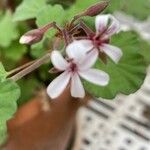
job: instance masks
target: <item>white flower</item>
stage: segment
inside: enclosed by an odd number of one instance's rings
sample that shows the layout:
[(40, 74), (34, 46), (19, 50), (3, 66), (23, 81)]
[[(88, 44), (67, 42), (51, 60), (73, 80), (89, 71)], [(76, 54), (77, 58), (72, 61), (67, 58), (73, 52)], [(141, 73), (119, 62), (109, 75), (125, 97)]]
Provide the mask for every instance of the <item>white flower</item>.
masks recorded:
[(117, 47), (109, 44), (110, 38), (113, 34), (118, 33), (120, 30), (119, 22), (111, 15), (100, 15), (96, 17), (96, 22), (95, 20), (96, 28), (96, 34), (91, 36), (88, 40), (79, 40), (77, 44), (82, 45), (80, 44), (86, 45), (88, 51), (89, 50), (94, 51), (95, 55), (102, 54), (100, 53), (105, 53), (107, 55), (116, 63), (118, 63), (123, 54), (120, 48)]
[(96, 60), (97, 59), (93, 60), (95, 53), (92, 52), (86, 55), (85, 54), (85, 47), (84, 47), (77, 45), (76, 47), (76, 41), (75, 41), (67, 47), (66, 51), (69, 58), (68, 60), (64, 59), (60, 53), (59, 51), (53, 51), (51, 55), (51, 60), (55, 68), (63, 72), (62, 74), (61, 74), (55, 79), (51, 82), (47, 89), (47, 91), (48, 95), (52, 98), (56, 98), (61, 95), (69, 83), (70, 83), (71, 96), (73, 97), (80, 98), (84, 98), (85, 94), (85, 91), (80, 78), (81, 77), (84, 79), (97, 85), (104, 86), (108, 84), (109, 80), (109, 75), (106, 73), (102, 71), (95, 69), (90, 68), (94, 65), (94, 64)]

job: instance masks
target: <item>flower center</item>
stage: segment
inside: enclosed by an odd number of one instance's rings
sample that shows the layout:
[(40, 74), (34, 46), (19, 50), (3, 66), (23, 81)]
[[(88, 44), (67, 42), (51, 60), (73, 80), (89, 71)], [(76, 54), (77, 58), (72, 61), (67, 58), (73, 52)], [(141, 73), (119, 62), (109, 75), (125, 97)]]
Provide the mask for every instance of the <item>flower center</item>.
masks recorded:
[(73, 62), (71, 62), (69, 69), (72, 73), (74, 73), (78, 71), (78, 69), (77, 65)]
[(104, 39), (100, 36), (94, 35), (96, 36), (91, 37), (90, 40), (92, 40), (93, 44), (96, 48), (99, 48), (102, 44), (107, 43), (111, 42), (110, 41), (110, 39), (109, 38), (105, 39)]

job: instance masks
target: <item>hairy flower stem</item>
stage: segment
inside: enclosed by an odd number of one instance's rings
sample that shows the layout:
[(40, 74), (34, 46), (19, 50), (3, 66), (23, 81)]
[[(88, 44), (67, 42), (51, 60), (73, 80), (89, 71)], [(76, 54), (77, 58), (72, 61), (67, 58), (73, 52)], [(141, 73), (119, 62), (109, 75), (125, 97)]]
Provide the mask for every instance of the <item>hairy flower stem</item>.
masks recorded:
[(48, 53), (41, 58), (36, 61), (31, 65), (18, 73), (10, 78), (8, 78), (14, 81), (17, 81), (28, 74), (35, 70), (45, 63), (50, 60), (50, 53)]
[(109, 2), (110, 1), (104, 1), (97, 3), (91, 6), (84, 11), (77, 15), (73, 17), (72, 22), (71, 20), (70, 27), (72, 27), (74, 23), (74, 22), (81, 18), (85, 16), (88, 16), (93, 17), (99, 14), (108, 6)]
[[(50, 60), (50, 52), (46, 54), (46, 55), (39, 59), (35, 61), (30, 62), (24, 65), (13, 70), (9, 72), (7, 76), (9, 76), (17, 72), (20, 72), (9, 78), (10, 79), (16, 81), (18, 81), (20, 79), (33, 71), (38, 68), (45, 63), (46, 63), (46, 61)], [(63, 30), (57, 26), (55, 22), (51, 23), (50, 23), (39, 29), (43, 32), (47, 32), (48, 29), (52, 27), (56, 28), (57, 30), (63, 34), (63, 38), (64, 38), (66, 46), (70, 43), (70, 41), (68, 33), (65, 29)]]
[(55, 29), (60, 33), (61, 33), (64, 39), (65, 43), (66, 46), (65, 47), (71, 42), (70, 36), (68, 31), (64, 28), (64, 29), (60, 27), (55, 23), (57, 22), (54, 22), (50, 23), (38, 29), (43, 33), (44, 33), (48, 31), (49, 29), (53, 27)]
[(79, 24), (75, 25), (69, 32), (69, 34), (71, 34), (77, 30), (79, 29), (83, 29), (85, 33), (89, 36), (94, 35), (94, 33), (91, 28), (86, 25), (82, 20), (80, 20)]
[(54, 22), (52, 23), (50, 23), (38, 29), (43, 33), (48, 32), (46, 31), (53, 27), (56, 23)]
[(89, 27), (81, 20), (79, 24), (79, 28), (82, 28), (88, 36), (94, 35), (95, 34), (90, 27)]
[(59, 32), (63, 32), (62, 31), (58, 25), (57, 26), (56, 22), (51, 22), (53, 23), (50, 23), (38, 29), (43, 33), (47, 32), (50, 28), (54, 28), (58, 30)]
[(22, 70), (23, 70), (31, 65), (36, 61), (34, 60), (35, 61), (30, 61), (30, 62), (23, 65), (8, 72), (7, 75), (8, 76), (10, 76), (16, 73), (21, 71)]
[(65, 43), (65, 47), (72, 42), (72, 38), (71, 40), (70, 35), (66, 29), (63, 29), (62, 32)]

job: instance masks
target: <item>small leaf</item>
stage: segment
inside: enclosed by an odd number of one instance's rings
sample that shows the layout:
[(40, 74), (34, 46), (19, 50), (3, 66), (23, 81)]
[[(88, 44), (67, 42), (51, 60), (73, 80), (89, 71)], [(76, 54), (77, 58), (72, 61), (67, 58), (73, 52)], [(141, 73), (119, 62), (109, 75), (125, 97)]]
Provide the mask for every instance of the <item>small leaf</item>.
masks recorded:
[(19, 99), (20, 95), (20, 89), (18, 85), (14, 82), (10, 80), (7, 80), (1, 83), (0, 84), (0, 117), (1, 115), (0, 122), (0, 144), (2, 144), (6, 138), (7, 134), (7, 128), (6, 124), (7, 120), (9, 120), (13, 115), (16, 111), (17, 107), (17, 100)]
[(4, 81), (6, 79), (7, 73), (5, 70), (5, 69), (1, 62), (0, 63), (0, 82)]
[(1, 18), (0, 23), (0, 46), (5, 47), (7, 47), (11, 44), (12, 40), (16, 39), (19, 35), (16, 27), (16, 22), (15, 24), (12, 20), (12, 15), (8, 10), (5, 15)]
[(98, 60), (95, 66), (97, 68), (106, 72), (110, 75), (110, 82), (106, 87), (102, 87), (94, 85), (85, 81), (84, 84), (87, 91), (93, 95), (97, 97), (101, 97), (105, 98), (110, 99), (114, 98), (117, 94), (122, 93), (128, 95), (138, 90), (142, 84), (145, 78), (146, 72), (146, 64), (142, 56), (142, 55), (139, 54), (140, 50), (142, 51), (142, 49), (140, 49), (140, 43), (137, 39), (137, 35), (135, 33), (129, 32), (124, 33), (122, 32), (114, 37), (111, 44), (117, 46), (122, 49), (123, 53), (123, 56), (119, 63), (120, 64), (115, 64), (110, 60), (109, 59), (107, 65), (104, 64)]
[(46, 6), (46, 0), (24, 0), (17, 8), (15, 12), (13, 17), (14, 21), (22, 21), (28, 19), (35, 18), (38, 12), (42, 7)]
[[(62, 25), (65, 17), (65, 12), (62, 6), (61, 5), (57, 5), (51, 6), (52, 5), (48, 5), (46, 6), (40, 11), (39, 12), (36, 17), (37, 21), (36, 19), (36, 23), (38, 26), (39, 27), (43, 26), (51, 22), (55, 21), (57, 24)], [(50, 30), (47, 35), (49, 36), (47, 37), (51, 37), (55, 34), (55, 30), (51, 30), (50, 28)]]

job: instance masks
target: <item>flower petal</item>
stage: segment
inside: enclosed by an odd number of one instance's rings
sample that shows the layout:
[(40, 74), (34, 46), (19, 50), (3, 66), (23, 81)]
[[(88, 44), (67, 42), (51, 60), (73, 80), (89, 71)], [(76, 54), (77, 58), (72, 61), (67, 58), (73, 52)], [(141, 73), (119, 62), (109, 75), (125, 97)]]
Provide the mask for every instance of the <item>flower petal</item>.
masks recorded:
[(71, 85), (71, 93), (72, 97), (80, 98), (84, 98), (85, 96), (85, 91), (82, 83), (80, 79), (78, 74), (77, 73), (72, 76)]
[(92, 41), (90, 40), (79, 40), (75, 42), (79, 43), (84, 46), (86, 52), (92, 49), (93, 47)]
[(96, 18), (95, 22), (96, 28), (97, 33), (101, 33), (102, 32), (106, 29), (107, 29), (107, 27), (110, 15), (98, 15)]
[(62, 93), (65, 89), (67, 85), (68, 84), (71, 77), (71, 74), (66, 71), (64, 72), (51, 82), (47, 89), (47, 93), (52, 99), (56, 98), (62, 94)]
[(104, 52), (105, 53), (116, 63), (118, 63), (123, 54), (120, 48), (118, 48), (118, 47), (107, 44), (104, 44), (99, 48), (102, 49)]
[(86, 52), (90, 50), (91, 48), (92, 50), (93, 45), (91, 41), (89, 40), (78, 40), (80, 41), (75, 41), (68, 45), (66, 49), (66, 52), (69, 58), (71, 58), (75, 59), (76, 62), (80, 61), (85, 56)]
[(66, 70), (66, 68), (70, 65), (68, 63), (63, 57), (60, 53), (61, 52), (54, 50), (56, 51), (52, 51), (51, 55), (51, 59), (52, 63), (54, 66), (56, 68), (60, 70)]
[(106, 86), (108, 84), (109, 80), (109, 75), (103, 71), (96, 69), (87, 69), (89, 70), (81, 71), (80, 70), (79, 75), (86, 80), (97, 85), (104, 86)]
[(114, 16), (110, 15), (109, 16), (109, 17), (111, 21), (111, 23), (107, 31), (106, 32), (107, 36), (110, 36), (114, 34), (119, 32), (120, 30), (120, 23), (119, 22)]
[(94, 49), (89, 52), (87, 54), (81, 63), (79, 67), (80, 70), (83, 70), (91, 68), (95, 63), (98, 57), (98, 50), (96, 49)]

